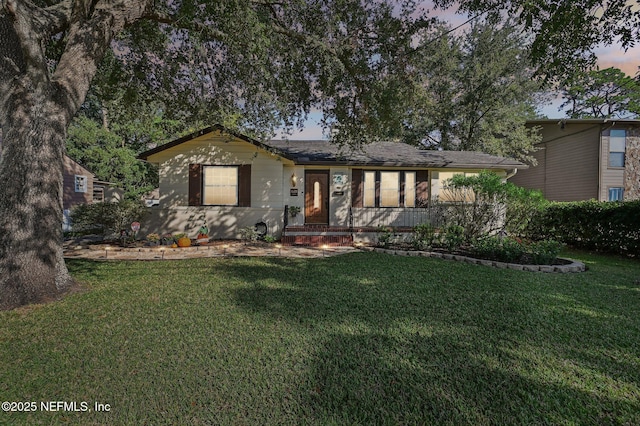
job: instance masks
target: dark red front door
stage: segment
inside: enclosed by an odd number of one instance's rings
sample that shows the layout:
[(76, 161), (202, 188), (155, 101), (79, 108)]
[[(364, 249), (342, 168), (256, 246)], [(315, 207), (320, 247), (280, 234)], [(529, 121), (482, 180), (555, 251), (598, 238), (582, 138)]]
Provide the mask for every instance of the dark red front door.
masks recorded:
[(329, 171), (305, 171), (305, 223), (310, 224), (328, 224), (329, 214)]

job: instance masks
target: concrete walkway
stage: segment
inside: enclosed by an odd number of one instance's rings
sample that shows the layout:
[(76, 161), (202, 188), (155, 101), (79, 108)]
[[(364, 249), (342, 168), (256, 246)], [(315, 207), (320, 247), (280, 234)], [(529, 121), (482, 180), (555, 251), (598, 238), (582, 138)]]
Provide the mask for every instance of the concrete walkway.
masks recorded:
[(306, 258), (332, 256), (356, 251), (359, 249), (352, 247), (318, 247), (284, 246), (277, 244), (259, 243), (247, 244), (237, 241), (215, 241), (203, 246), (195, 246), (184, 248), (173, 248), (165, 246), (125, 248), (112, 244), (106, 244), (80, 240), (64, 242), (64, 258), (79, 258), (97, 260), (172, 260), (198, 258), (258, 256)]

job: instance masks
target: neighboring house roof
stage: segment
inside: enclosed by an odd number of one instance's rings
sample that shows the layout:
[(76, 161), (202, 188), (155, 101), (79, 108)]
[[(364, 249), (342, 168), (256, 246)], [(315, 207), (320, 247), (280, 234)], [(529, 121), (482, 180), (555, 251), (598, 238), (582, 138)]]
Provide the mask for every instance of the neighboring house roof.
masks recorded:
[(145, 160), (155, 154), (187, 142), (211, 132), (221, 131), (232, 135), (300, 165), (339, 165), (362, 166), (415, 167), (442, 168), (468, 168), (501, 169), (526, 168), (525, 164), (513, 159), (495, 156), (483, 153), (464, 151), (445, 151), (421, 150), (407, 144), (395, 142), (378, 142), (364, 145), (361, 149), (352, 149), (348, 147), (341, 147), (328, 141), (314, 141), (274, 140), (264, 143), (229, 130), (219, 125), (215, 125), (142, 153), (137, 157)]

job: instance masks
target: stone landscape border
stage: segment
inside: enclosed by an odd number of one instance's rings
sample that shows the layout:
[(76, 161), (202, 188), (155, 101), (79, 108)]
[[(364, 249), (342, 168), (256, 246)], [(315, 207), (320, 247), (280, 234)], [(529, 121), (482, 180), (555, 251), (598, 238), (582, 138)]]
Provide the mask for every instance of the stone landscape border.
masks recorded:
[(391, 249), (372, 247), (369, 250), (381, 253), (404, 256), (417, 256), (456, 261), (492, 267), (500, 269), (507, 269), (532, 272), (559, 273), (575, 273), (587, 271), (584, 263), (570, 259), (561, 259), (570, 263), (563, 265), (527, 265), (512, 263), (500, 262), (491, 260), (479, 259), (471, 257), (446, 253), (422, 251)]

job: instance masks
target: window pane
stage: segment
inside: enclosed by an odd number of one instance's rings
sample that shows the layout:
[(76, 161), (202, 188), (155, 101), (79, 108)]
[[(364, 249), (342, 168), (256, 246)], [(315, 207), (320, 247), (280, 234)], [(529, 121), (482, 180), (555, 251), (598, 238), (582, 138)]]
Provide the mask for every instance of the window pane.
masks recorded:
[(315, 182), (313, 188), (313, 208), (316, 210), (321, 208), (320, 204), (321, 202), (320, 184), (319, 182)]
[(399, 207), (399, 172), (380, 172), (380, 207)]
[(622, 201), (624, 192), (623, 188), (610, 188), (608, 192), (609, 192), (608, 197), (608, 201)]
[(610, 144), (609, 149), (610, 152), (625, 152), (626, 131), (617, 129), (617, 130), (610, 130), (610, 136), (609, 140)]
[(375, 172), (371, 171), (364, 171), (364, 182), (363, 207), (375, 207)]
[(405, 197), (405, 201), (404, 203), (405, 207), (415, 207), (415, 203), (416, 193), (415, 195), (416, 187), (415, 189), (416, 181), (416, 172), (405, 172), (405, 191), (404, 189)]
[(609, 166), (612, 167), (624, 167), (624, 155), (626, 155), (622, 152), (611, 152), (609, 155)]
[(215, 205), (238, 205), (237, 197), (238, 185), (238, 168), (234, 166), (207, 166), (203, 168), (204, 180), (204, 204)]

